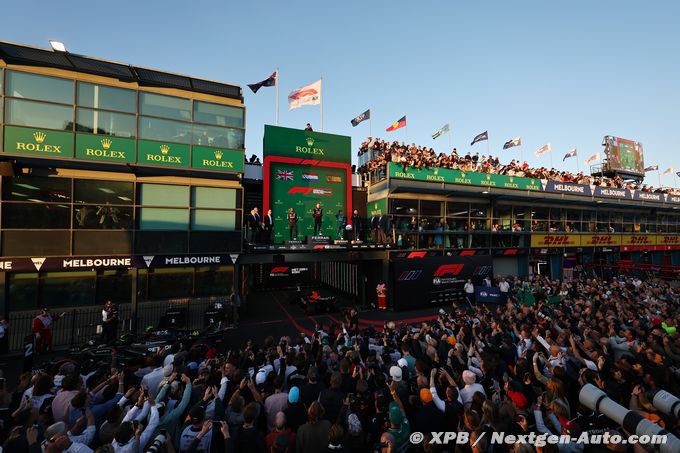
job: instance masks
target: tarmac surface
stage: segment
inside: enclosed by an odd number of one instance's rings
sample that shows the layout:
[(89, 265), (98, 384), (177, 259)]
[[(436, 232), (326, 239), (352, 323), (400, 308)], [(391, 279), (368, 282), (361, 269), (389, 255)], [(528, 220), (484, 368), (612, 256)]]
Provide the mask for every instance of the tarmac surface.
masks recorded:
[[(333, 323), (338, 329), (345, 318), (344, 311), (353, 305), (351, 299), (332, 290), (324, 288), (318, 288), (319, 294), (323, 296), (332, 295), (336, 297), (337, 310), (330, 312), (306, 314), (301, 304), (296, 302), (297, 298), (295, 290), (287, 290), (252, 292), (249, 296), (249, 300), (241, 306), (241, 320), (237, 326), (225, 330), (223, 347), (227, 349), (241, 347), (250, 339), (261, 344), (268, 335), (277, 338), (284, 336), (294, 336), (301, 332), (311, 335), (317, 322), (327, 327)], [(436, 318), (438, 307), (426, 307), (421, 309), (399, 312), (388, 310), (380, 310), (370, 307), (358, 307), (360, 329), (371, 327), (380, 331), (385, 321), (404, 322), (410, 323), (428, 321)], [(15, 355), (0, 357), (0, 370), (7, 381), (8, 388), (13, 388), (24, 367), (24, 361), (22, 356)], [(39, 369), (45, 363), (68, 356), (67, 351), (56, 351), (34, 357), (33, 369)], [(311, 290), (306, 289), (302, 291), (308, 294)]]

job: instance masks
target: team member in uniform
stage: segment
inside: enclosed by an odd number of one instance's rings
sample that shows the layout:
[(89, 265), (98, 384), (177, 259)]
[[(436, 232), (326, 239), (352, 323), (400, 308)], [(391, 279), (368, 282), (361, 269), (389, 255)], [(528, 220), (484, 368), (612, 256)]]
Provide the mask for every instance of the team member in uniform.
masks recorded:
[(297, 236), (298, 232), (297, 225), (299, 218), (298, 214), (295, 211), (293, 207), (291, 207), (287, 215), (288, 226), (289, 230), (289, 240), (297, 240)]
[(337, 239), (344, 239), (345, 226), (347, 225), (346, 217), (343, 212), (342, 210), (338, 210), (337, 215), (336, 213), (337, 229), (336, 235)]
[(355, 209), (351, 217), (351, 223), (353, 230), (353, 237), (354, 241), (356, 241), (360, 239), (361, 220), (360, 214), (359, 216), (358, 210)]

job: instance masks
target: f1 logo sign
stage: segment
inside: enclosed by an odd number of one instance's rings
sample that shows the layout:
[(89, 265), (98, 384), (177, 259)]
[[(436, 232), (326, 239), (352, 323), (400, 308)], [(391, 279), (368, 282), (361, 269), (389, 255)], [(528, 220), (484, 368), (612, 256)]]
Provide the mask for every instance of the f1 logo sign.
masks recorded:
[(465, 266), (464, 264), (446, 264), (438, 267), (436, 271), (434, 272), (433, 277), (441, 277), (450, 275), (455, 277), (461, 273)]
[(404, 271), (399, 275), (398, 280), (399, 281), (413, 281), (418, 279), (422, 273), (422, 270), (407, 270), (409, 271)]
[(270, 274), (286, 273), (290, 267), (284, 266), (280, 267), (275, 267), (271, 269)]

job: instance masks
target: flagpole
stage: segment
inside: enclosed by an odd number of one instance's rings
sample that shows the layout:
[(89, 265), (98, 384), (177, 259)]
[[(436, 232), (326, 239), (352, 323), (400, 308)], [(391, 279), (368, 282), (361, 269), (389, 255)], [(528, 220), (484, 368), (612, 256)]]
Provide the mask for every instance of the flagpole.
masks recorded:
[[(405, 130), (405, 144), (407, 147), (408, 137), (408, 123), (407, 120), (404, 128)], [(406, 119), (406, 116), (405, 117)]]
[(549, 151), (550, 157), (550, 161), (551, 171), (554, 167), (553, 166), (553, 161), (552, 152), (551, 150)]
[(658, 177), (659, 189), (661, 186), (661, 179), (660, 175), (661, 177), (660, 167), (657, 167), (657, 171)]
[(323, 97), (322, 76), (320, 79), (321, 96), (320, 99), (320, 120), (321, 132), (325, 131), (324, 130), (323, 123)]
[(447, 153), (446, 153), (447, 155), (451, 153), (452, 151), (452, 142), (450, 122), (449, 123), (449, 132), (448, 130), (449, 147)]
[(577, 157), (576, 161), (577, 165), (577, 173), (580, 173), (580, 169), (579, 160), (578, 152), (576, 152), (576, 156), (573, 157)]
[(279, 85), (280, 81), (279, 76), (279, 69), (277, 66), (276, 71), (276, 99), (275, 103), (276, 113), (276, 124), (278, 127), (279, 123)]
[(373, 138), (372, 137), (372, 127), (370, 115), (369, 113), (369, 137)]

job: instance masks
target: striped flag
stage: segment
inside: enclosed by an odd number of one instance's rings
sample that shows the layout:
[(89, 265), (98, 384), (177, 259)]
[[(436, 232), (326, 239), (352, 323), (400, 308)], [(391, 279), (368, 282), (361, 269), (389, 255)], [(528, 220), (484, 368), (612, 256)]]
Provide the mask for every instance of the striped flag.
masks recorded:
[(435, 139), (442, 135), (442, 134), (450, 132), (450, 125), (447, 123), (432, 135), (432, 139)]
[(551, 147), (550, 143), (549, 143), (536, 150), (534, 154), (537, 157), (543, 156), (542, 155), (550, 152), (551, 151)]
[(663, 171), (662, 175), (670, 174), (674, 172), (674, 168), (672, 167), (670, 167)]
[(564, 162), (567, 158), (576, 157), (577, 155), (577, 150), (578, 149), (574, 148), (570, 150), (564, 155), (563, 160)]
[(470, 145), (471, 146), (478, 142), (488, 140), (488, 131), (484, 131), (486, 132), (481, 133), (474, 137), (474, 138)]
[(522, 138), (520, 137), (516, 137), (508, 141), (503, 145), (503, 150), (508, 149), (512, 147), (521, 146), (522, 142)]
[(653, 171), (657, 171), (659, 168), (658, 164), (654, 164), (644, 168), (645, 173), (646, 172)]

